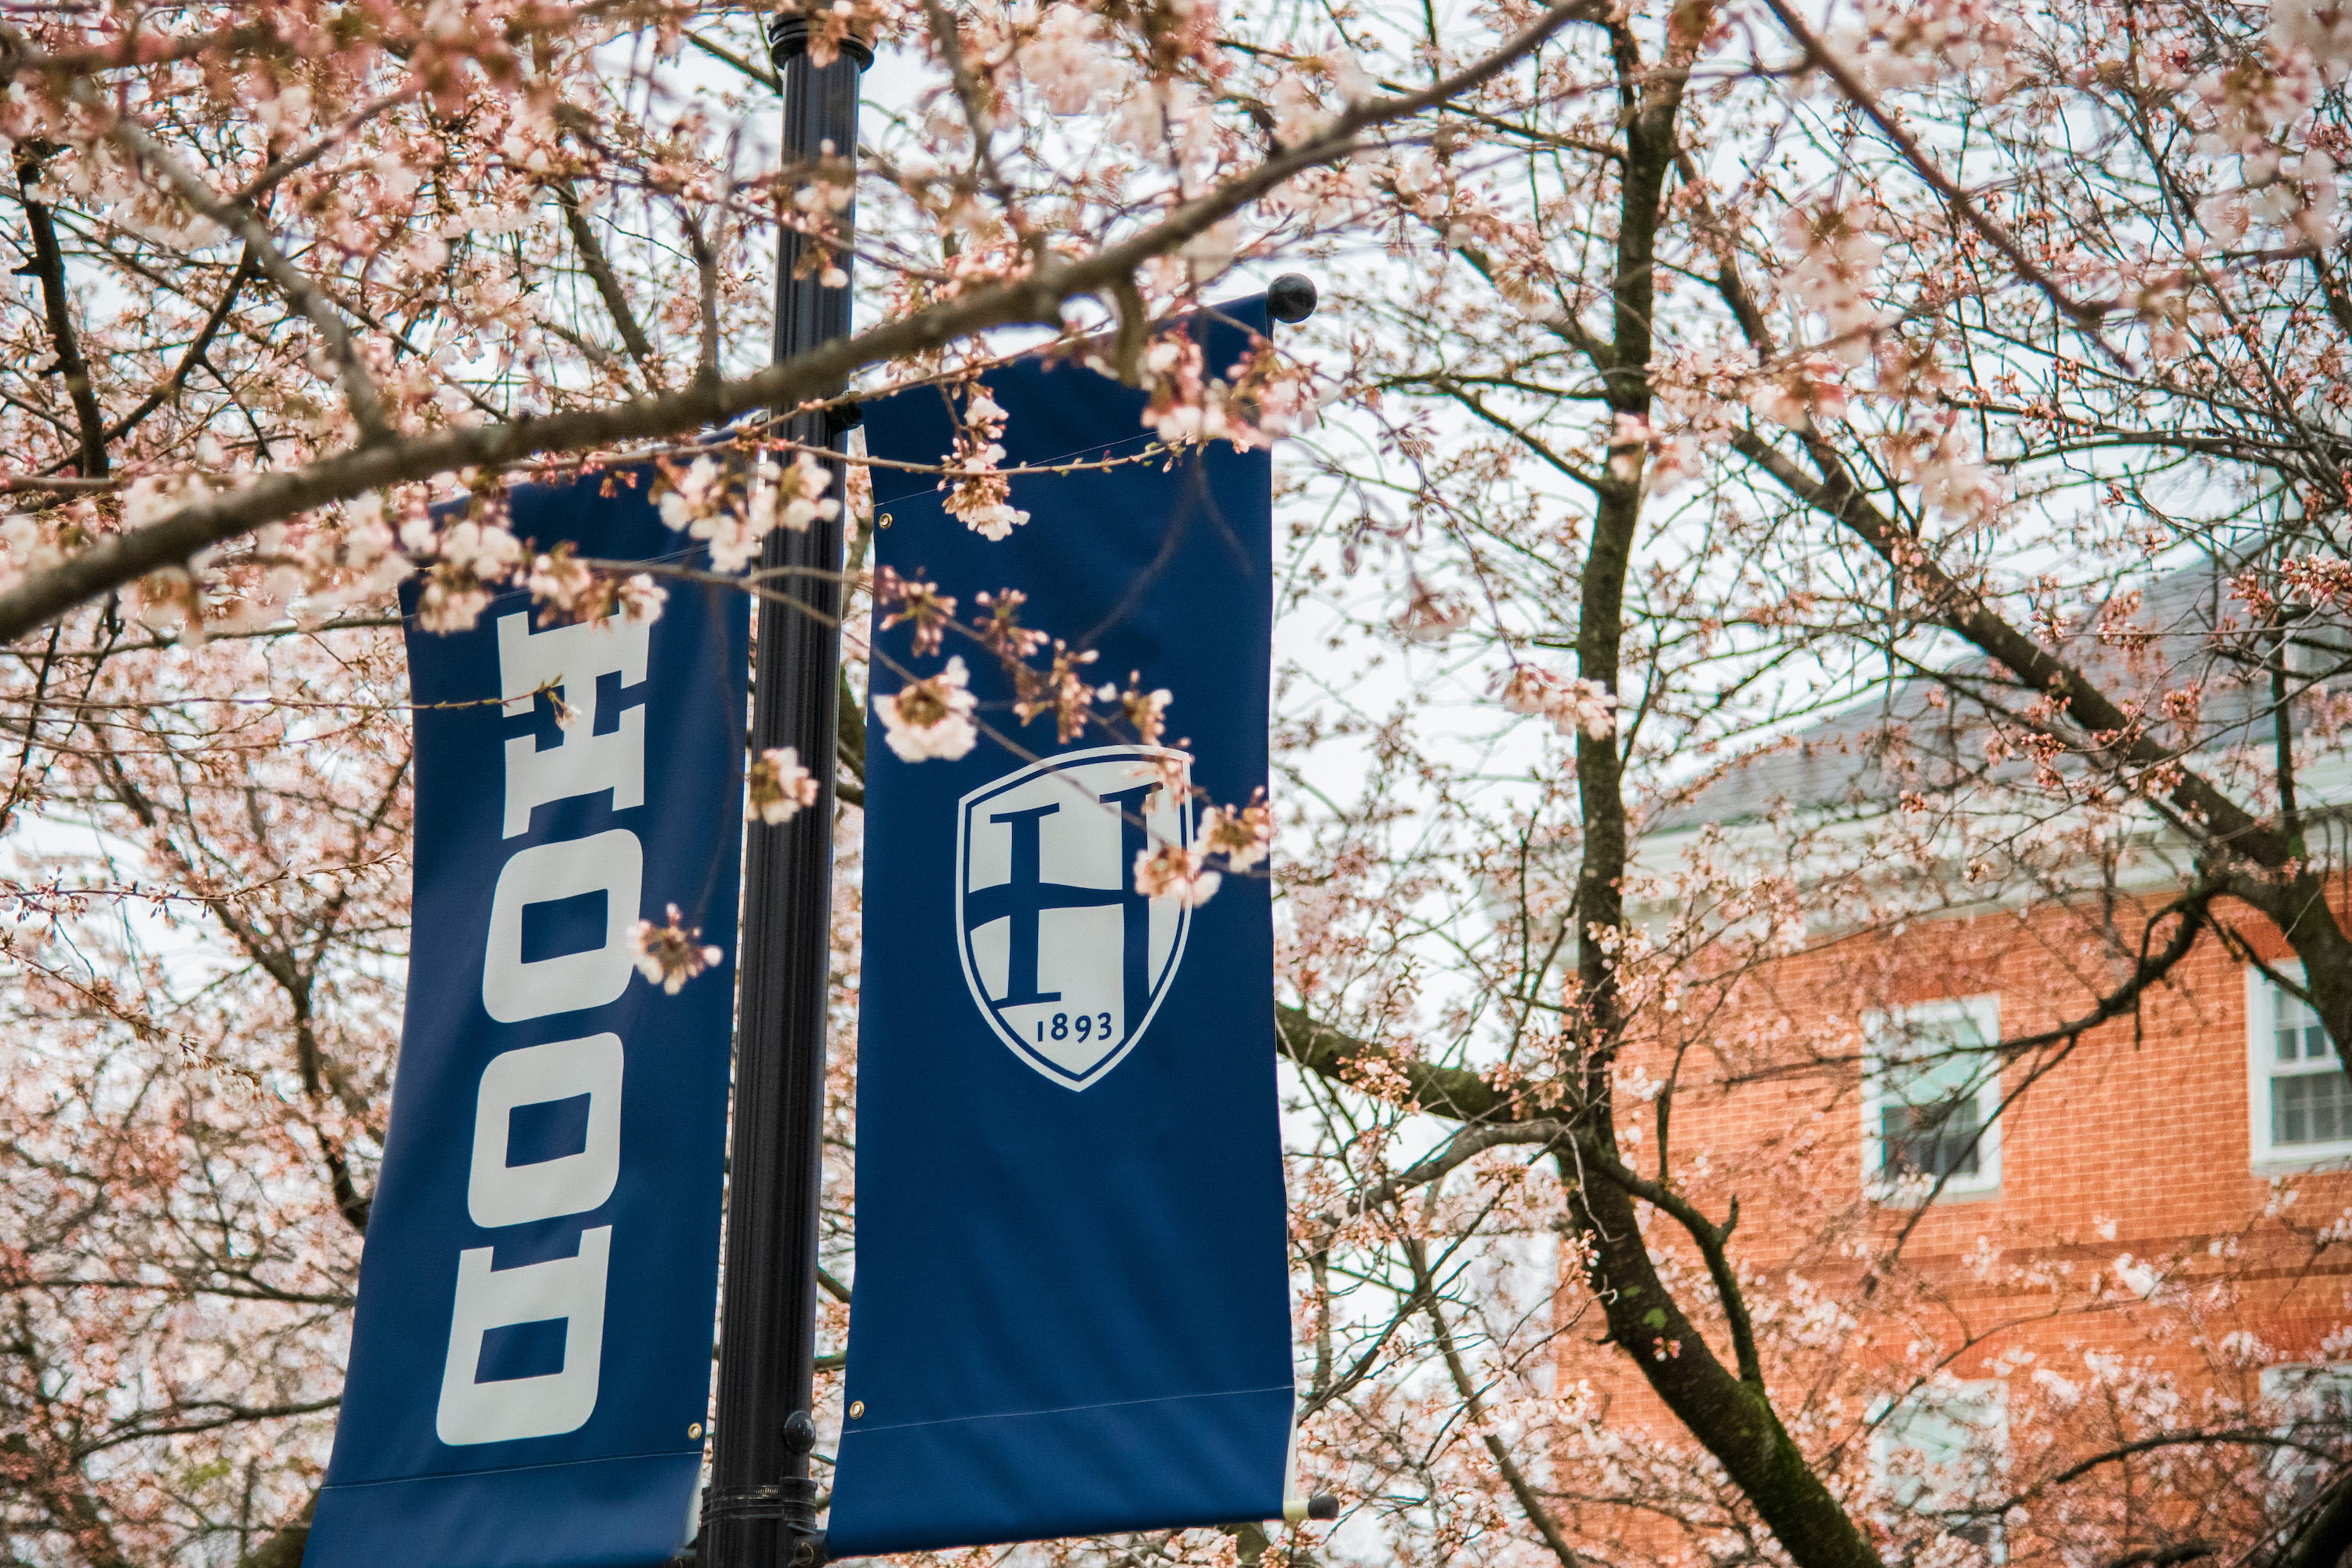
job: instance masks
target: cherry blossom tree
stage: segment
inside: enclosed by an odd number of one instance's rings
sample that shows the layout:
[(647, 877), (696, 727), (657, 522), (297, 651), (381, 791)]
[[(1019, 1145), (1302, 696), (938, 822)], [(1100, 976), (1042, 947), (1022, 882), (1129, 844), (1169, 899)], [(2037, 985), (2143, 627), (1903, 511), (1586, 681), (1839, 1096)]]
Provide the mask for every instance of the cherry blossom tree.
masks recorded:
[[(1301, 745), (1370, 752), (1379, 787), (1328, 816), (1297, 867), (1293, 1054), (1318, 1078), (1459, 1128), (1439, 1144), (1336, 1108), (1322, 1154), (1345, 1173), (1320, 1234), (1352, 1237), (1365, 1189), (1396, 1212), (1365, 1280), (1395, 1304), (1377, 1332), (1427, 1320), (1423, 1350), (1474, 1490), (1388, 1403), (1358, 1447), (1463, 1535), (1504, 1526), (1559, 1560), (1608, 1557), (1629, 1509), (1674, 1520), (1684, 1553), (1855, 1565), (1953, 1550), (1952, 1516), (2009, 1521), (2008, 1552), (2123, 1563), (2231, 1552), (2315, 1561), (2343, 1550), (2341, 1510), (2276, 1485), (2275, 1415), (2223, 1367), (2197, 1393), (2127, 1354), (2038, 1407), (2041, 1476), (1935, 1510), (1874, 1493), (1869, 1455), (1895, 1404), (2000, 1336), (1919, 1310), (1951, 1283), (1905, 1260), (1915, 1226), (1874, 1216), (1857, 1183), (1822, 1191), (1825, 1127), (1852, 1126), (1855, 1042), (1813, 1037), (1783, 988), (1805, 959), (1834, 954), (1848, 1020), (1950, 976), (1954, 957), (1869, 940), (1943, 910), (2031, 902), (2071, 963), (1997, 1053), (2026, 1087), (2080, 1050), (2116, 1049), (2205, 942), (2265, 963), (2344, 1039), (2337, 861), (2296, 783), (2334, 751), (2341, 606), (2312, 580), (2338, 559), (2340, 310), (2332, 12), (1965, 7), (1800, 11), (1770, 4), (1606, 22), (1545, 52), (1553, 87), (1530, 113), (1496, 114), (1399, 167), (1388, 240), (1422, 265), (1348, 293), (1324, 331), (1376, 444), (1327, 447), (1301, 483), (1330, 548), (1315, 558), (1358, 635), (1396, 646), (1416, 694), (1375, 706), (1306, 660)], [(1848, 1109), (1770, 1136), (1669, 1146), (1676, 1108), (1731, 1084), (1795, 1074)], [(1578, 1283), (1549, 1312), (1502, 1310), (1473, 1244), (1530, 1210), (1557, 1215)], [(1857, 758), (1722, 831), (1713, 805), (1822, 715), (1877, 700), (1879, 719), (1814, 731)], [(1423, 685), (1444, 668), (1559, 738), (1531, 759), (1522, 734), (1437, 722)], [(2116, 1281), (2038, 1279), (1996, 1247), (1980, 1274), (2093, 1311)], [(1546, 1347), (1563, 1333), (1619, 1346), (1612, 1383), (1547, 1386), (1589, 1362)], [(2200, 1453), (2130, 1505), (2137, 1453)], [(2153, 893), (2117, 897), (2117, 866), (2169, 856)], [(1601, 1414), (1638, 1383), (1636, 1438)], [(1741, 1200), (1786, 1223), (1736, 1242)], [(2201, 600), (2152, 591), (2188, 572), (2212, 588)], [(1400, 22), (1391, 58), (1437, 41)], [(2262, 1251), (2335, 1245), (2269, 1232)], [(2258, 1332), (2215, 1333), (2257, 1362)], [(2010, 1237), (2023, 1257), (2069, 1237)]]
[[(1895, 1563), (2332, 1564), (2352, 1537), (2342, 1414), (2263, 1374), (2343, 1342), (2273, 1343), (2263, 1279), (2328, 1274), (2347, 1227), (2302, 1221), (2285, 1189), (2235, 1229), (2079, 1268), (2099, 1229), (1989, 1236), (1966, 1264), (1988, 1306), (1951, 1310), (1952, 1268), (1918, 1260), (1912, 1208), (1822, 1178), (1861, 1080), (1854, 1032), (1816, 1028), (1829, 995), (1849, 1019), (2032, 944), (2063, 951), (1996, 1051), (2023, 1105), (2049, 1076), (2180, 1018), (2190, 967), (2218, 950), (2264, 964), (2352, 1044), (2352, 970), (2326, 775), (2344, 719), (2346, 253), (2337, 221), (2352, 22), (2327, 5), (1600, 4), (1221, 10), (1207, 3), (833, 6), (806, 17), (820, 52), (870, 36), (897, 81), (856, 151), (776, 168), (760, 16), (719, 5), (0, 6), (0, 132), (14, 153), (22, 286), (0, 309), (0, 639), (6, 639), (9, 1069), (0, 1104), (0, 1518), (25, 1563), (293, 1563), (323, 1458), (391, 1074), (405, 938), (406, 728), (393, 589), (417, 576), (425, 624), (457, 628), (516, 583), (555, 616), (659, 613), (662, 583), (515, 537), (505, 488), (619, 459), (652, 459), (664, 518), (751, 595), (762, 540), (846, 505), (862, 574), (861, 489), (781, 440), (773, 415), (927, 377), (957, 391), (963, 430), (940, 466), (953, 513), (991, 539), (1022, 527), (985, 374), (1021, 328), (1149, 391), (1162, 443), (1286, 438), (1282, 775), (1275, 801), (1213, 803), (1199, 856), (1152, 858), (1139, 883), (1192, 900), (1270, 866), (1281, 890), (1305, 1468), (1351, 1502), (1328, 1538), (1240, 1530), (1069, 1548), (1108, 1560)], [(1013, 728), (1181, 723), (1149, 680), (1108, 685), (1007, 593), (972, 605), (859, 574), (858, 604), (924, 629), (919, 668), (868, 668), (854, 635), (843, 741), (825, 1345), (854, 1267), (853, 1079), (862, 710), (910, 762), (979, 744), (971, 660), (1017, 668)], [(1328, 300), (1310, 331), (1225, 367), (1150, 324), (1276, 260), (1315, 268)], [(1888, 1447), (1895, 1415), (1982, 1366), (2006, 1368), (2008, 1455), (1930, 1479)], [(765, 306), (779, 232), (872, 323), (842, 342), (769, 364)], [(1720, 805), (1831, 718), (1858, 764), (1731, 821)], [(809, 758), (747, 757), (748, 810), (774, 823), (814, 803)], [(1763, 1134), (1707, 1121), (1706, 1105), (1767, 1080), (1814, 1097)], [(708, 944), (673, 921), (642, 933), (649, 973), (691, 985)], [(1960, 956), (1912, 939), (1943, 915), (1991, 909), (1995, 934)], [(2024, 1342), (2081, 1330), (2063, 1367)]]

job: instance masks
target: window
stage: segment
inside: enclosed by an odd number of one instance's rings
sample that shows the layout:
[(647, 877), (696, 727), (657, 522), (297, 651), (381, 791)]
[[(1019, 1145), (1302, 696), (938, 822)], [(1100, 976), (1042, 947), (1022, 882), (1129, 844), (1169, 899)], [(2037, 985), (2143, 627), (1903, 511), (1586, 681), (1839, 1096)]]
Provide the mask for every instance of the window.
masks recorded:
[(1998, 1379), (1962, 1382), (1914, 1393), (1884, 1416), (1871, 1440), (1872, 1472), (1893, 1510), (1930, 1521), (1948, 1534), (1977, 1545), (1995, 1563), (2005, 1562), (2005, 1544), (1998, 1517), (1953, 1515), (1996, 1500), (2000, 1493), (2008, 1446), (2005, 1384)]
[(1870, 1195), (1883, 1202), (1923, 1202), (1931, 1194), (1950, 1198), (1994, 1194), (2000, 1188), (1999, 1104), (2000, 1080), (1997, 997), (1986, 996), (1927, 1004), (1864, 1016), (1864, 1168)]
[[(2248, 967), (2250, 1109), (2252, 1155), (2256, 1163), (2301, 1163), (2352, 1158), (2352, 1080), (2313, 1010), (2252, 967)], [(2299, 983), (2300, 968), (2282, 965), (2281, 972)]]
[[(2278, 1435), (2328, 1452), (2339, 1448), (2352, 1422), (2352, 1366), (2338, 1364), (2299, 1364), (2265, 1367), (2260, 1373), (2260, 1391)], [(2281, 1447), (2271, 1463), (2273, 1474), (2290, 1484), (2290, 1500), (2296, 1508), (2315, 1500), (2331, 1468), (2326, 1460), (2303, 1447)]]

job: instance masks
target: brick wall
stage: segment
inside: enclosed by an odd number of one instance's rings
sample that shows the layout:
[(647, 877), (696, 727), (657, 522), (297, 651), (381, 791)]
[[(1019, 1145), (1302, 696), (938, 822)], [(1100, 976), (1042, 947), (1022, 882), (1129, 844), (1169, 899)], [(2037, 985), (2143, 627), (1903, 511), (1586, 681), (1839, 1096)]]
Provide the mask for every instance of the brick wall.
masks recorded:
[[(2312, 1235), (2352, 1208), (2352, 1171), (2254, 1169), (2250, 1128), (2246, 966), (2209, 935), (2139, 1012), (2024, 1056), (2003, 1068), (1999, 1191), (1917, 1208), (1874, 1204), (1864, 1195), (1860, 1054), (1864, 1013), (1942, 999), (1995, 994), (2005, 1040), (2084, 1016), (2121, 966), (2104, 930), (2136, 943), (2150, 906), (2109, 909), (2047, 907), (1921, 922), (1776, 960), (1714, 988), (1702, 987), (1624, 1062), (1632, 1084), (1673, 1079), (1670, 1162), (1677, 1181), (1718, 1218), (1740, 1199), (1735, 1260), (1754, 1278), (1779, 1406), (1817, 1450), (1844, 1433), (1851, 1471), (1866, 1422), (1922, 1368), (1940, 1361), (1960, 1378), (2004, 1376), (2018, 1420), (2011, 1461), (2047, 1471), (2127, 1436), (2135, 1415), (2054, 1412), (2053, 1388), (2082, 1385), (2092, 1356), (2135, 1370), (2126, 1383), (2168, 1388), (2191, 1408), (2210, 1396), (2251, 1399), (2258, 1378), (2254, 1341), (2295, 1362), (2327, 1359), (2326, 1336), (2352, 1320), (2345, 1250)], [(1597, 1389), (1620, 1431), (1685, 1442), (1617, 1349), (1594, 1345), (1591, 1331), (1563, 1334), (1557, 1369), (1562, 1386)], [(1696, 1553), (1688, 1533), (1643, 1510), (1601, 1510), (1585, 1526), (1668, 1560)], [(1629, 1158), (1654, 1173), (1657, 1135), (1648, 1110), (1620, 1095)], [(2010, 1530), (2011, 1563), (2059, 1549), (2031, 1521)], [(1656, 1215), (1653, 1247), (1686, 1262), (1685, 1241)], [(1795, 1331), (1790, 1323), (1827, 1303), (1843, 1326)], [(2242, 936), (2266, 960), (2284, 952), (2274, 932), (2249, 928)], [(2070, 1530), (2098, 1515), (2088, 1504), (2072, 1508)], [(1564, 1311), (1582, 1299), (1573, 1280), (1563, 1288)], [(1885, 1252), (1906, 1230), (1899, 1260)]]

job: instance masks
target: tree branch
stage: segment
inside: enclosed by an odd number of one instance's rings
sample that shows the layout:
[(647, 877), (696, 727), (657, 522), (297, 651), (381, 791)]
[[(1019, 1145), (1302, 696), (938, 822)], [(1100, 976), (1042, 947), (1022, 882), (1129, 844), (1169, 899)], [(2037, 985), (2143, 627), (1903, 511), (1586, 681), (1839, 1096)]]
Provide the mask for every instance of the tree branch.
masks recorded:
[(1362, 1190), (1341, 1209), (1319, 1216), (1333, 1232), (1348, 1221), (1384, 1206), (1413, 1189), (1440, 1180), (1478, 1154), (1498, 1147), (1520, 1145), (1549, 1145), (1570, 1135), (1568, 1124), (1554, 1120), (1460, 1128), (1442, 1147), (1395, 1175)]
[(240, 253), (239, 260), (226, 289), (196, 336), (170, 375), (131, 411), (107, 429), (105, 438), (109, 443), (122, 437), (183, 387), (190, 373), (203, 359), (214, 338), (224, 325), (245, 282), (256, 274), (249, 247)]
[(835, 783), (836, 798), (863, 808), (865, 802), (866, 752), (867, 731), (862, 704), (850, 687), (846, 670), (839, 670), (836, 729), (836, 760), (839, 766), (860, 781), (855, 785)]
[[(154, 1437), (193, 1435), (237, 1425), (288, 1418), (337, 1409), (342, 1401), (341, 1394), (314, 1400), (265, 1406), (247, 1406), (214, 1400), (173, 1407), (163, 1419), (137, 1423), (110, 1430), (103, 1439), (76, 1448), (78, 1459), (125, 1444)], [(191, 1419), (179, 1419), (181, 1412), (210, 1411), (212, 1414)]]
[(2211, 1542), (2192, 1540), (2160, 1548), (2147, 1547), (2131, 1550), (2103, 1560), (2098, 1568), (2175, 1568), (2179, 1564), (2214, 1555), (2218, 1550)]
[(338, 379), (361, 433), (361, 447), (392, 445), (399, 438), (385, 419), (381, 396), (341, 315), (316, 285), (287, 258), (252, 208), (223, 197), (130, 116), (116, 113), (97, 100), (85, 84), (77, 84), (76, 99), (86, 110), (108, 119), (107, 134), (120, 141), (148, 163), (191, 207), (239, 236), (263, 273), (299, 309), (322, 338), (338, 369)]
[(630, 354), (653, 385), (660, 386), (659, 362), (582, 205), (571, 180), (555, 181), (551, 187), (563, 213), (568, 229), (583, 263)]
[(2334, 1568), (2352, 1542), (2352, 1470), (2339, 1472), (2323, 1497), (2324, 1500), (2301, 1529), (2295, 1531), (2269, 1561), (2268, 1568)]
[[(983, 287), (741, 378), (641, 397), (615, 406), (502, 422), (361, 447), (297, 469), (262, 476), (243, 489), (180, 510), (151, 525), (107, 537), (65, 563), (27, 575), (0, 595), (0, 642), (10, 641), (87, 600), (266, 523), (379, 489), (471, 467), (499, 467), (540, 456), (666, 437), (750, 412), (829, 398), (859, 369), (911, 356), (990, 329), (1016, 324), (1059, 325), (1065, 301), (1108, 291), (1150, 259), (1174, 250), (1301, 172), (1353, 154), (1362, 132), (1424, 111), (1479, 85), (1519, 60), (1570, 21), (1597, 9), (1598, 0), (1562, 0), (1487, 58), (1415, 93), (1368, 100), (1343, 113), (1323, 133), (1201, 196), (1183, 202), (1160, 222), (1090, 257), (1071, 262), (1049, 256), (1031, 273)], [(256, 247), (267, 273), (272, 252)]]
[(1911, 134), (1902, 128), (1851, 68), (1819, 40), (1786, 0), (1766, 0), (1766, 5), (1813, 63), (1828, 74), (1844, 96), (1892, 142), (1916, 174), (1976, 231), (2003, 255), (2019, 272), (2077, 325), (2095, 332), (2113, 306), (2107, 301), (2077, 301), (2029, 256), (2021, 242), (2000, 222), (1983, 212), (1958, 185), (1946, 176)]
[(294, 174), (311, 165), (373, 118), (415, 98), (423, 89), (415, 84), (381, 96), (357, 108), (334, 128), (301, 151), (276, 160), (228, 199), (239, 204), (249, 204)]
[(1375, 1065), (1403, 1077), (1412, 1089), (1416, 1105), (1430, 1113), (1474, 1123), (1501, 1123), (1517, 1121), (1517, 1100), (1503, 1095), (1476, 1073), (1398, 1058), (1395, 1054), (1313, 1021), (1306, 1010), (1278, 1004), (1275, 1008), (1279, 1049), (1302, 1068), (1343, 1084), (1350, 1083), (1364, 1068)]
[(2012, 626), (1924, 552), (1920, 545), (1869, 501), (1820, 435), (1801, 435), (1818, 468), (1827, 463), (1831, 479), (1815, 479), (1761, 436), (1751, 429), (1733, 436), (1731, 447), (1799, 499), (1843, 524), (1918, 589), (1932, 618), (1999, 662), (2028, 687), (2062, 703), (2069, 718), (2112, 762), (2168, 771), (2178, 779), (2165, 795), (2187, 818), (2202, 824), (2217, 844), (2267, 867), (2283, 867), (2290, 858), (2288, 843), (2158, 743), (2076, 668)]
[(684, 35), (687, 41), (706, 54), (728, 65), (773, 92), (782, 92), (782, 79), (772, 69), (765, 68), (706, 37), (689, 31)]
[(1718, 1226), (1685, 1196), (1664, 1182), (1646, 1179), (1620, 1161), (1612, 1150), (1602, 1149), (1588, 1138), (1579, 1149), (1583, 1163), (1625, 1192), (1653, 1205), (1677, 1221), (1699, 1247), (1732, 1339), (1740, 1380), (1763, 1391), (1763, 1375), (1751, 1318), (1727, 1256), (1727, 1243), (1738, 1223), (1738, 1199), (1732, 1199), (1726, 1222)]
[(710, 237), (705, 235), (701, 216), (681, 212), (679, 219), (697, 273), (698, 287), (698, 318), (700, 326), (697, 376), (716, 381), (719, 374), (719, 326), (718, 309), (718, 259)]
[(1826, 436), (1809, 427), (1798, 433), (1822, 478), (1816, 479), (1752, 429), (1734, 435), (1730, 446), (1801, 500), (1845, 525), (1920, 594), (1927, 617), (1958, 635), (2048, 701), (2079, 734), (2082, 751), (2095, 763), (2119, 774), (2137, 767), (2184, 830), (2201, 838), (2207, 853), (2252, 863), (2251, 870), (2214, 864), (2203, 874), (2273, 921), (2305, 963), (2313, 1002), (2326, 1029), (2340, 1047), (2352, 1048), (2352, 945), (2326, 899), (2326, 888), (2294, 838), (2250, 813), (2149, 734), (2142, 720), (2125, 711), (2084, 674), (1995, 612), (1982, 594), (1956, 579), (1865, 497)]
[(1523, 1512), (1563, 1568), (1590, 1568), (1585, 1558), (1570, 1543), (1498, 1436), (1487, 1426), (1486, 1405), (1465, 1366), (1430, 1279), (1425, 1247), (1418, 1238), (1409, 1238), (1403, 1247), (1433, 1330), (1435, 1342), (1465, 1409), (1466, 1427), (1476, 1432)]
[(298, 1513), (237, 1563), (236, 1568), (300, 1568), (317, 1499), (315, 1489)]
[(38, 163), (26, 149), (19, 148), (16, 171), (33, 246), (33, 261), (17, 271), (36, 275), (41, 287), (47, 323), (56, 358), (54, 370), (62, 376), (75, 414), (79, 434), (79, 465), (82, 478), (105, 478), (109, 471), (104, 416), (95, 395), (89, 368), (81, 354), (72, 320), (62, 257), (49, 207), (32, 197), (32, 188), (38, 177)]

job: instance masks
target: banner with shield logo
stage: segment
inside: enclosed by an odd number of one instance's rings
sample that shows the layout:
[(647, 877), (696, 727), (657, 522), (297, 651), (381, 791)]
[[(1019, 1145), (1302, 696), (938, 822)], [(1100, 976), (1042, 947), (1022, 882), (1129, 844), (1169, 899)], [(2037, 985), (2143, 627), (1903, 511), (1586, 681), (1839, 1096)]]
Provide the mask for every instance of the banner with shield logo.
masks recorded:
[[(867, 450), (876, 458), (933, 466), (952, 453), (976, 393), (1004, 410), (1004, 464), (1062, 470), (1013, 475), (1007, 507), (1027, 518), (990, 538), (945, 510), (935, 475), (876, 468), (876, 567), (953, 609), (956, 627), (887, 616), (874, 631), (873, 694), (885, 702), (961, 659), (976, 737), (967, 750), (868, 745), (857, 1122), (857, 1243), (843, 1430), (828, 1524), (833, 1557), (1281, 1517), (1285, 1510), (1294, 1393), (1275, 1061), (1270, 896), (1262, 870), (1224, 875), (1215, 891), (1145, 877), (1155, 858), (1186, 864), (1207, 802), (1250, 803), (1265, 789), (1271, 592), (1270, 459), (1221, 442), (1151, 452), (1145, 398), (1080, 365), (1028, 361), (982, 376), (983, 388), (919, 388), (866, 407)], [(986, 626), (1010, 602), (1024, 625), (1061, 640), (1036, 652), (1100, 683), (1168, 694), (1162, 735), (1060, 724)], [(1192, 321), (1210, 375), (1246, 357), (1266, 321), (1262, 298)]]

